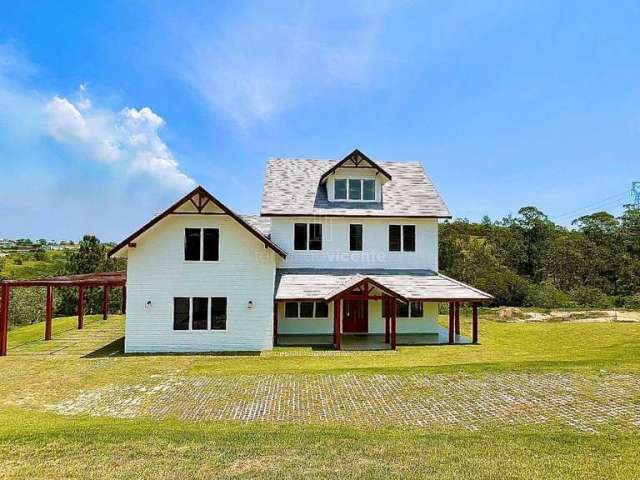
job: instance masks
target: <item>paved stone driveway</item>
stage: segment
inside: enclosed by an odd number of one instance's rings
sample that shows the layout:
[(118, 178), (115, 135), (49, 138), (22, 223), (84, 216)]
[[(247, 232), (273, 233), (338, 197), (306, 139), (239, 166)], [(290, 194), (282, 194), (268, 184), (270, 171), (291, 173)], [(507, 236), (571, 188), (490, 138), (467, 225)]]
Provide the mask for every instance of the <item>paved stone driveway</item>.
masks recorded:
[(620, 429), (637, 431), (640, 427), (640, 375), (612, 374), (593, 376), (578, 374), (559, 374), (500, 373), (480, 377), (462, 374), (362, 375), (256, 375), (225, 377), (196, 377), (177, 374), (151, 377), (147, 384), (109, 386), (90, 391), (48, 407), (61, 413), (103, 415), (128, 418), (142, 416), (160, 418), (171, 416), (186, 420), (280, 421), (304, 423), (325, 423), (377, 425), (407, 425), (424, 427), (459, 426), (474, 429), (490, 424), (537, 424), (547, 422), (559, 422), (581, 430), (594, 432), (604, 425), (617, 425)]

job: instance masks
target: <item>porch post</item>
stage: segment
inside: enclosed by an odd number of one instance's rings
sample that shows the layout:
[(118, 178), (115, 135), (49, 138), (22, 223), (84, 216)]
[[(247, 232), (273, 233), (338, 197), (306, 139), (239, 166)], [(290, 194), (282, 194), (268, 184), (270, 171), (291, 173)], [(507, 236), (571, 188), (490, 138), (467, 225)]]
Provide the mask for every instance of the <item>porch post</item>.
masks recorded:
[(458, 336), (460, 335), (460, 302), (456, 302), (455, 307), (455, 335)]
[(103, 286), (103, 304), (102, 306), (103, 320), (107, 320), (108, 316), (109, 298), (109, 286), (104, 285), (106, 286)]
[(9, 310), (9, 305), (10, 287), (6, 284), (2, 284), (2, 295), (0, 299), (0, 356), (7, 356), (8, 336)]
[(274, 300), (273, 311), (273, 345), (276, 346), (278, 342), (278, 305), (277, 301)]
[(340, 310), (340, 306), (341, 300), (337, 297), (334, 301), (334, 345), (336, 350), (341, 350), (341, 325)]
[(78, 322), (77, 329), (83, 329), (84, 323), (85, 296), (85, 286), (79, 286), (78, 293)]
[(454, 302), (449, 302), (449, 324), (448, 328), (449, 344), (455, 343), (455, 306)]
[(390, 319), (392, 304), (391, 297), (385, 295), (383, 299), (385, 306), (385, 329), (384, 334), (385, 332), (385, 338), (384, 343), (390, 343)]
[(45, 340), (47, 341), (51, 340), (52, 336), (52, 321), (53, 299), (53, 287), (50, 285), (46, 287), (46, 292), (45, 329)]
[(472, 343), (475, 343), (474, 344), (478, 343), (478, 305), (477, 303), (473, 303), (472, 308)]
[[(394, 351), (395, 350), (397, 345), (397, 313), (395, 308), (393, 308), (391, 314), (391, 347)], [(395, 300), (394, 298), (393, 306), (395, 307)]]

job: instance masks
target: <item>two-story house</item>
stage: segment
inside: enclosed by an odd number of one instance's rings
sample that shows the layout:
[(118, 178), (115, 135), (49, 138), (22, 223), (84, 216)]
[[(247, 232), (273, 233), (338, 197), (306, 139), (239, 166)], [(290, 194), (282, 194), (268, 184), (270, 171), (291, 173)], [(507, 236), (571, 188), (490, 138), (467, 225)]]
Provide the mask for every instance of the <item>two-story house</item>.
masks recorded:
[[(491, 298), (488, 294), (438, 273), (438, 221), (452, 216), (420, 163), (375, 162), (356, 149), (342, 160), (272, 159), (268, 161), (260, 216), (239, 216), (200, 186), (117, 245), (109, 255), (127, 257), (127, 310), (125, 348), (126, 352), (266, 350), (277, 344), (327, 344), (339, 348), (395, 348), (398, 343), (452, 343), (461, 341), (459, 315), (460, 303), (472, 304), (473, 322), (471, 341), (478, 341), (478, 304)], [(438, 304), (449, 304), (449, 328), (438, 325)]]

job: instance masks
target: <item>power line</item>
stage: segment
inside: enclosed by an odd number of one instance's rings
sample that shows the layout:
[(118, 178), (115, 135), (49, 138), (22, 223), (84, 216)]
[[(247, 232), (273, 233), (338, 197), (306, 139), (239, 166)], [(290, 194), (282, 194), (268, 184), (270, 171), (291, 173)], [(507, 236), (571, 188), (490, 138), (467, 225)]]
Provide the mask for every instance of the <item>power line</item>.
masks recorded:
[(572, 220), (587, 213), (600, 209), (621, 204), (623, 198), (629, 195), (628, 190), (602, 199), (584, 206), (564, 213), (556, 216), (552, 217), (552, 221), (559, 223), (570, 219)]

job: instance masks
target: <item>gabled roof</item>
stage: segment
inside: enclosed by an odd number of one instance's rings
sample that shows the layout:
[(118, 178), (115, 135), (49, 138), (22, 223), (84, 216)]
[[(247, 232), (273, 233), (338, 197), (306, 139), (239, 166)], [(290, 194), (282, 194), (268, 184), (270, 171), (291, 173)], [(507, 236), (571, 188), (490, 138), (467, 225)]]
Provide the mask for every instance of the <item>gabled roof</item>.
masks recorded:
[(393, 179), (390, 174), (380, 166), (364, 154), (357, 149), (356, 149), (325, 172), (320, 179), (320, 183), (324, 182), (324, 180), (339, 168), (347, 166), (358, 168), (373, 168), (389, 180)]
[(305, 300), (328, 301), (346, 289), (350, 289), (366, 279), (373, 282), (387, 289), (386, 293), (394, 292), (395, 296), (404, 299), (418, 301), (444, 302), (453, 301), (480, 302), (487, 301), (493, 298), (490, 294), (443, 275), (430, 270), (415, 269), (277, 269), (275, 300)]
[(339, 216), (384, 217), (447, 218), (451, 218), (450, 212), (420, 163), (386, 162), (377, 163), (393, 178), (382, 186), (382, 202), (329, 202), (327, 194), (326, 184), (321, 184), (320, 180), (324, 174), (338, 163), (334, 160), (323, 160), (276, 158), (268, 161), (264, 186), (261, 209), (261, 215), (268, 216)]
[(227, 207), (201, 186), (198, 186), (192, 191), (180, 199), (166, 210), (152, 219), (109, 251), (108, 256), (112, 256), (124, 248), (135, 242), (138, 237), (169, 215), (175, 212), (184, 205), (192, 204), (196, 211), (192, 213), (201, 213), (211, 203), (228, 215), (246, 229), (267, 247), (270, 248), (283, 258), (286, 258), (286, 253), (255, 227)]

